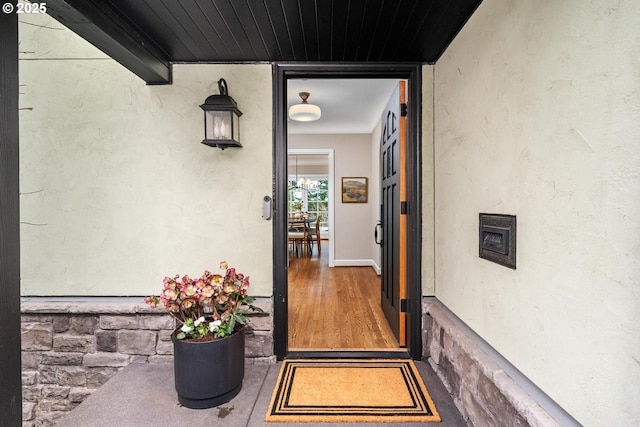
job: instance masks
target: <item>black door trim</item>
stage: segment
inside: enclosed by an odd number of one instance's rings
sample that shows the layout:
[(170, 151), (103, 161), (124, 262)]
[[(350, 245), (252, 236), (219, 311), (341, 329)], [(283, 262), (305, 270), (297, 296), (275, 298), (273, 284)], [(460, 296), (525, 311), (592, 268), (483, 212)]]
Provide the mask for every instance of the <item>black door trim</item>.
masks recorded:
[(22, 421), (21, 391), (21, 323), (20, 300), (20, 245), (19, 184), (19, 100), (18, 15), (14, 13), (0, 13), (0, 207), (0, 290), (2, 294), (0, 301), (0, 348), (0, 412), (3, 426), (20, 426)]
[(288, 352), (286, 356), (287, 359), (358, 359), (409, 359), (410, 357), (409, 353), (405, 351), (346, 351), (342, 350), (332, 351), (326, 351), (298, 351)]
[(288, 323), (287, 293), (288, 289), (287, 244), (287, 153), (286, 81), (292, 78), (395, 78), (408, 80), (408, 102), (409, 106), (407, 134), (407, 193), (411, 201), (407, 218), (408, 269), (407, 276), (408, 289), (407, 349), (412, 359), (421, 360), (422, 350), (421, 324), (422, 320), (421, 257), (421, 206), (422, 202), (421, 177), (421, 111), (422, 65), (418, 63), (274, 63), (273, 68), (273, 109), (274, 131), (273, 148), (274, 164), (273, 177), (274, 208), (273, 219), (274, 299), (273, 315), (274, 319), (274, 350), (278, 361), (288, 357), (287, 341)]

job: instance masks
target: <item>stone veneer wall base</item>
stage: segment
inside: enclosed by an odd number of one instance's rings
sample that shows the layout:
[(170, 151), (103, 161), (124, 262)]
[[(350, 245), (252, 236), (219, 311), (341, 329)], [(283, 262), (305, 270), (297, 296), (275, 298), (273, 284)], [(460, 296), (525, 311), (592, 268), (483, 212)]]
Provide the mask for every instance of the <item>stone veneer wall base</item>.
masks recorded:
[[(22, 322), (22, 343), (23, 427), (44, 427), (54, 425), (57, 419), (74, 408), (122, 368), (133, 363), (173, 363), (173, 347), (170, 336), (174, 328), (174, 321), (161, 309), (153, 309), (142, 302), (142, 298), (120, 298), (116, 297), (88, 298), (59, 297), (55, 298), (24, 297), (21, 304)], [(263, 309), (267, 315), (251, 317), (246, 338), (246, 362), (252, 364), (271, 364), (277, 362), (273, 352), (272, 303), (270, 298), (257, 299), (255, 304)]]
[(424, 297), (423, 302), (423, 356), (430, 364), (438, 375), (453, 398), (456, 405), (470, 426), (531, 426), (536, 427), (567, 426), (582, 426), (520, 372), (438, 300), (431, 297)]

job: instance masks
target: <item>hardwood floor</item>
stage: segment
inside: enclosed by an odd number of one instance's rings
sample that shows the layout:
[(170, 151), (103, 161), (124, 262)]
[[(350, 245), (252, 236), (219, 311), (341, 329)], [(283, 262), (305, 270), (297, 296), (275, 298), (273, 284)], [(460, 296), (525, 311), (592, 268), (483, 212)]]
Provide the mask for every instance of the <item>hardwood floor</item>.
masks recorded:
[(323, 251), (319, 259), (316, 248), (311, 256), (297, 258), (294, 254), (290, 259), (288, 278), (289, 307), (288, 312), (289, 325), (288, 336), (288, 346), (290, 351), (311, 350), (401, 350), (385, 318), (380, 305), (380, 278), (371, 267), (328, 267), (327, 250)]

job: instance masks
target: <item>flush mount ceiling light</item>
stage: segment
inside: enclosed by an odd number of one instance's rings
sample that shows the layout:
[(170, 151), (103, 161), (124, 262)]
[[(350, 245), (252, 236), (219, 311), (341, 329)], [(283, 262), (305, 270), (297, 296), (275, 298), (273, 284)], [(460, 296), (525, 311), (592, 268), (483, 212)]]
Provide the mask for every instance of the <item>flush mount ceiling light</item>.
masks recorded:
[(300, 92), (299, 95), (303, 101), (299, 104), (294, 105), (289, 108), (289, 115), (290, 119), (297, 121), (301, 121), (305, 122), (318, 120), (321, 116), (321, 110), (318, 106), (308, 103), (307, 100), (310, 95), (310, 92)]

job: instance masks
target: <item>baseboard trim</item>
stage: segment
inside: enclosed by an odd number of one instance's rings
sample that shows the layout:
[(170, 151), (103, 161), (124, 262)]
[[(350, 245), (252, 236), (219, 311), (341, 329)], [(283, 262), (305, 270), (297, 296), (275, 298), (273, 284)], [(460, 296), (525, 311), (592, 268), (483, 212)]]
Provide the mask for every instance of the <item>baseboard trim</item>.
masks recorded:
[(334, 265), (337, 267), (346, 267), (365, 266), (374, 268), (374, 269), (379, 276), (381, 273), (381, 269), (373, 259), (343, 259), (339, 260), (334, 260)]
[(372, 260), (364, 259), (335, 259), (335, 265), (338, 266), (371, 266)]
[(371, 260), (372, 264), (372, 266), (376, 272), (376, 273), (379, 277), (382, 273), (382, 269), (381, 266), (380, 266), (373, 260)]

